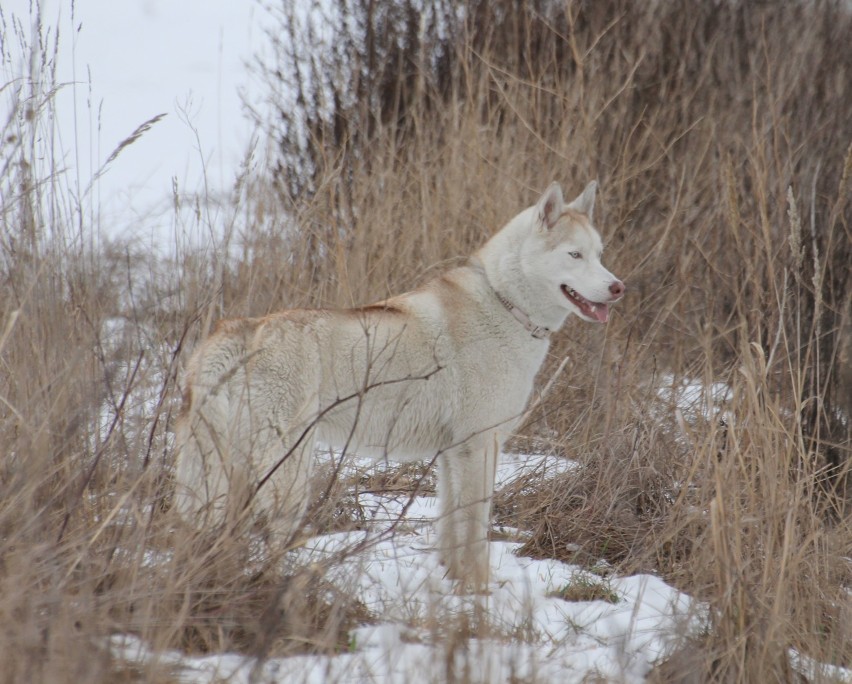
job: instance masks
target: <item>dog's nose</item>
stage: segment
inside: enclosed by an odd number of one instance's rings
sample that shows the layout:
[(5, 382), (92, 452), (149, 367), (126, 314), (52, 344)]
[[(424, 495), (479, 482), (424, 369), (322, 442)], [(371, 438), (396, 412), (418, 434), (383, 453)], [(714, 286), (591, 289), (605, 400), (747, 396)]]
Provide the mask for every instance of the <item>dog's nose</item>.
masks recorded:
[(621, 280), (617, 280), (610, 283), (609, 290), (613, 298), (617, 298), (622, 297), (626, 289), (624, 284)]

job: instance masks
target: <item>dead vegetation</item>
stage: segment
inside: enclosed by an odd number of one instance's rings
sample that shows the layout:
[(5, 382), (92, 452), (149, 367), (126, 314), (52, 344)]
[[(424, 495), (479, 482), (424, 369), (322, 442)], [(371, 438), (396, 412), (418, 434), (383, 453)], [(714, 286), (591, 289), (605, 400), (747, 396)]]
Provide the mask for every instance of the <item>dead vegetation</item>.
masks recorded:
[[(169, 672), (126, 669), (95, 646), (112, 633), (136, 633), (155, 647), (268, 655), (345, 649), (348, 628), (372, 617), (309, 568), (272, 569), (242, 540), (198, 541), (186, 536), (169, 509), (172, 425), (184, 352), (221, 316), (261, 314), (284, 306), (361, 304), (409, 288), (471, 250), (554, 178), (577, 190), (592, 176), (602, 182), (598, 221), (607, 243), (607, 262), (629, 290), (606, 329), (571, 321), (553, 346), (545, 382), (567, 355), (571, 361), (517, 439), (579, 461), (579, 469), (537, 486), (531, 481), (502, 492), (496, 506), (500, 521), (531, 531), (522, 552), (592, 566), (603, 557), (623, 572), (652, 570), (708, 604), (708, 634), (656, 673), (657, 681), (790, 681), (789, 647), (825, 662), (852, 666), (852, 624), (848, 607), (852, 549), (849, 511), (852, 168), (852, 17), (844, 4), (825, 2), (756, 3), (512, 2), (433, 3), (420, 20), (418, 3), (401, 1), (335, 5), (329, 27), (342, 30), (335, 13), (350, 13), (362, 31), (336, 43), (333, 58), (305, 49), (294, 18), (282, 10), (278, 64), (267, 65), (271, 93), (291, 92), (263, 122), (278, 147), (269, 174), (239, 178), (229, 215), (214, 225), (204, 211), (189, 218), (221, 242), (196, 251), (181, 246), (160, 261), (124, 243), (74, 239), (91, 228), (92, 197), (73, 193), (62, 171), (52, 165), (50, 121), (56, 115), (47, 27), (27, 47), (44, 80), (7, 82), (0, 173), (0, 643), (3, 681), (169, 681)], [(314, 522), (317, 530), (349, 529), (360, 524), (348, 488), (409, 488), (425, 474), (403, 471), (383, 482), (337, 482), (324, 470)], [(685, 379), (695, 387), (726, 383), (729, 395), (698, 394), (692, 412), (673, 398)], [(206, 199), (175, 196), (176, 211)], [(309, 69), (315, 78), (293, 82), (294, 68)]]

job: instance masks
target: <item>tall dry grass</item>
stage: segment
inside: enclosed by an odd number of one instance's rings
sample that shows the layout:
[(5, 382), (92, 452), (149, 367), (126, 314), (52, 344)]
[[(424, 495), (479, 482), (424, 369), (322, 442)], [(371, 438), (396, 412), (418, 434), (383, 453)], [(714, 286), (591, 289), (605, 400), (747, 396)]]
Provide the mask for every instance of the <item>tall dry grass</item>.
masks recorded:
[[(850, 445), (850, 309), (852, 125), (852, 53), (845, 47), (852, 20), (842, 3), (750, 3), (510, 2), (436, 3), (423, 15), (415, 3), (341, 3), (324, 25), (336, 53), (310, 52), (300, 40), (322, 42), (283, 9), (278, 59), (266, 72), (280, 117), (263, 118), (278, 147), (268, 175), (240, 177), (225, 214), (180, 211), (206, 199), (175, 196), (176, 221), (193, 221), (213, 237), (205, 250), (177, 245), (168, 257), (156, 257), (117, 239), (97, 245), (89, 238), (94, 210), (56, 163), (51, 33), (43, 25), (31, 41), (11, 23), (4, 24), (4, 54), (16, 40), (33, 59), (29, 75), (7, 83), (0, 175), (0, 445), (0, 659), (6, 681), (168, 681), (174, 674), (156, 664), (127, 669), (96, 644), (112, 633), (136, 633), (155, 647), (204, 652), (228, 649), (258, 655), (345, 648), (347, 627), (371, 616), (308, 572), (281, 573), (279, 558), (259, 558), (247, 539), (192, 539), (170, 510), (171, 432), (185, 354), (219, 317), (261, 314), (280, 307), (359, 304), (410, 288), (476, 247), (554, 178), (577, 192), (591, 176), (602, 181), (596, 216), (607, 243), (606, 262), (628, 285), (628, 295), (605, 328), (572, 321), (554, 343), (545, 381), (567, 355), (572, 360), (516, 441), (541, 445), (580, 461), (581, 469), (534, 493), (502, 494), (496, 513), (534, 532), (524, 552), (592, 563), (605, 557), (623, 571), (653, 570), (708, 604), (707, 633), (657, 671), (659, 681), (790, 681), (789, 648), (827, 662), (852, 665), (849, 559), (852, 555), (847, 488)], [(698, 394), (691, 409), (677, 395), (685, 381), (707, 388), (724, 382), (727, 392)]]

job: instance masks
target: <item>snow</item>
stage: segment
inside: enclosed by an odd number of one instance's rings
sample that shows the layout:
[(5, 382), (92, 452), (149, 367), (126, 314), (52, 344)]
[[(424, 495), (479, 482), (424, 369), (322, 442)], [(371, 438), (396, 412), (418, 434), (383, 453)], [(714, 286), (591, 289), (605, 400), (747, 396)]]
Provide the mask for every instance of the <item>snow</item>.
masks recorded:
[(657, 393), (663, 404), (669, 407), (673, 406), (688, 420), (692, 420), (701, 415), (706, 421), (717, 417), (727, 402), (731, 399), (732, 393), (731, 387), (726, 383), (717, 381), (707, 384), (696, 378), (688, 377), (677, 378), (670, 374), (663, 374), (661, 385)]
[[(144, 662), (153, 660), (175, 667), (183, 682), (254, 681), (281, 683), (324, 682), (447, 682), (447, 667), (475, 682), (511, 681), (584, 682), (592, 675), (623, 682), (641, 682), (655, 662), (672, 651), (686, 634), (697, 632), (704, 623), (702, 606), (653, 575), (603, 578), (579, 566), (516, 556), (517, 542), (491, 542), (488, 593), (468, 594), (445, 577), (434, 547), (437, 501), (431, 496), (360, 494), (358, 499), (370, 526), (364, 531), (334, 533), (315, 537), (295, 552), (297, 566), (329, 561), (326, 579), (362, 602), (378, 623), (360, 626), (350, 633), (350, 651), (334, 655), (303, 655), (258, 662), (235, 653), (193, 658), (176, 652), (153, 653), (135, 637), (117, 636), (111, 640), (112, 653), (125, 660)], [(498, 470), (502, 486), (531, 470), (547, 477), (572, 470), (573, 463), (553, 456), (503, 454)], [(615, 600), (568, 601), (560, 597), (562, 590), (579, 582), (583, 586), (603, 585)], [(481, 626), (463, 639), (462, 648), (450, 649), (452, 627), (461, 616), (477, 616)], [(407, 505), (404, 525), (396, 518)]]
[(808, 681), (824, 681), (833, 682), (837, 684), (852, 684), (852, 669), (845, 668), (830, 664), (822, 663), (791, 648), (789, 651), (789, 656), (792, 667)]

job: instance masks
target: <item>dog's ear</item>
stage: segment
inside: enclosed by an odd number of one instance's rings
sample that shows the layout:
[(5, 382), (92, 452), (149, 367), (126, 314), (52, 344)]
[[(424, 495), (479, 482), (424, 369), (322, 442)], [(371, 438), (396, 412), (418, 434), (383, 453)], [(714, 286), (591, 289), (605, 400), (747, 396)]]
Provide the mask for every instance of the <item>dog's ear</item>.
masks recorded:
[(590, 181), (581, 194), (568, 205), (569, 208), (585, 215), (592, 220), (597, 188), (597, 180)]
[(549, 229), (553, 227), (563, 212), (564, 208), (564, 203), (562, 191), (558, 182), (553, 182), (547, 189), (539, 200), (536, 206), (538, 219), (545, 228)]

